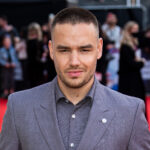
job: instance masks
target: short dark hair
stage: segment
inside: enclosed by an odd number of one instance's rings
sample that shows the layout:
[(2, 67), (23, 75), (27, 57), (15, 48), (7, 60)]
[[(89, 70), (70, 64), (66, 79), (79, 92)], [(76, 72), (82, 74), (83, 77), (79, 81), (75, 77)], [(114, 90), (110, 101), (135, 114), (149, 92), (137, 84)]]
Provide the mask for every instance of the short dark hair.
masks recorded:
[[(89, 11), (81, 8), (74, 7), (70, 8), (66, 8), (57, 13), (56, 16), (55, 16), (51, 26), (51, 33), (56, 25), (57, 24), (62, 24), (69, 23), (73, 25), (80, 23), (85, 23), (89, 24), (92, 23), (96, 28), (98, 33), (99, 31), (99, 26), (98, 21), (95, 15), (93, 14)], [(98, 34), (99, 36), (99, 33)]]

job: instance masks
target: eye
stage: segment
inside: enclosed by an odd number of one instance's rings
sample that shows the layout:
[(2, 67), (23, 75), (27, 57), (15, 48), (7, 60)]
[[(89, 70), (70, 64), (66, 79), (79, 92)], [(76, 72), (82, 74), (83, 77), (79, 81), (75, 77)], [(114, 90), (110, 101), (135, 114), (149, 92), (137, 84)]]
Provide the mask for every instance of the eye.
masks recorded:
[(67, 49), (62, 49), (60, 50), (59, 51), (59, 52), (64, 53), (69, 52), (69, 50)]
[(81, 49), (81, 52), (89, 52), (91, 50), (87, 49)]

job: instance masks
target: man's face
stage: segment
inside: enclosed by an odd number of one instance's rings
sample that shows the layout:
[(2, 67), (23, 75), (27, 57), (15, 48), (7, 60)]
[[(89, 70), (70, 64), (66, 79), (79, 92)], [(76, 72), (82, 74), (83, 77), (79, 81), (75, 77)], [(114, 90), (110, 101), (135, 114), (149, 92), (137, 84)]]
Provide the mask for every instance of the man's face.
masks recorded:
[(97, 59), (101, 58), (102, 50), (102, 43), (103, 45), (102, 39), (98, 39), (96, 29), (94, 25), (92, 23), (90, 24), (81, 23), (73, 25), (68, 23), (64, 24), (57, 24), (54, 28), (52, 35), (52, 40), (53, 41), (49, 42), (50, 55), (54, 62), (56, 71), (58, 76), (58, 81), (70, 88), (79, 88), (85, 85), (91, 81), (94, 77)]
[(11, 41), (10, 37), (6, 37), (3, 41), (3, 46), (7, 49), (9, 49), (11, 46)]
[(109, 14), (107, 17), (107, 23), (111, 25), (115, 25), (117, 22), (117, 17), (113, 14)]
[(0, 19), (0, 27), (4, 27), (4, 26), (6, 23), (6, 21), (1, 18)]
[(130, 33), (135, 33), (139, 32), (139, 28), (138, 24), (137, 24), (133, 25), (133, 27), (131, 29)]

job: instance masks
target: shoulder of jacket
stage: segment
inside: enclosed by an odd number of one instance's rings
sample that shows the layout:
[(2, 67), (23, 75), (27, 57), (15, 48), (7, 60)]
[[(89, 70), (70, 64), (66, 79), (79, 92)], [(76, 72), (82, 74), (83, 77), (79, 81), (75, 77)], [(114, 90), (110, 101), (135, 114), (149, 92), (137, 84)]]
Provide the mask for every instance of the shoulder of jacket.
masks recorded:
[(104, 94), (105, 94), (109, 102), (110, 103), (115, 106), (119, 105), (120, 106), (128, 108), (129, 107), (135, 107), (137, 106), (142, 102), (144, 101), (140, 99), (135, 97), (126, 95), (121, 93), (117, 91), (115, 91), (105, 86), (101, 85), (103, 89), (102, 89)]
[(23, 103), (26, 104), (31, 103), (31, 104), (36, 102), (36, 100), (43, 96), (44, 96), (44, 94), (50, 90), (51, 90), (52, 86), (51, 87), (51, 82), (49, 82), (44, 84), (43, 84), (39, 86), (29, 89), (17, 92), (14, 93), (9, 96), (8, 101), (13, 101), (13, 103), (18, 105)]

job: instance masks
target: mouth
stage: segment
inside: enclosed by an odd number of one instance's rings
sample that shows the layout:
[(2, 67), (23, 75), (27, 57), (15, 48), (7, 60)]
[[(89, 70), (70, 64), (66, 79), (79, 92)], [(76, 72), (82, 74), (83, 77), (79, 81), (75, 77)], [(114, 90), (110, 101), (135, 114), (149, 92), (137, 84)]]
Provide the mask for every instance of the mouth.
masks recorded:
[(72, 78), (76, 78), (80, 76), (83, 72), (84, 71), (78, 70), (71, 70), (73, 71), (69, 71), (67, 72), (68, 76)]

